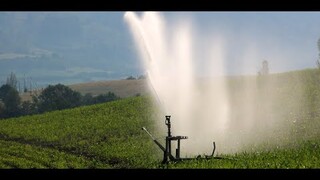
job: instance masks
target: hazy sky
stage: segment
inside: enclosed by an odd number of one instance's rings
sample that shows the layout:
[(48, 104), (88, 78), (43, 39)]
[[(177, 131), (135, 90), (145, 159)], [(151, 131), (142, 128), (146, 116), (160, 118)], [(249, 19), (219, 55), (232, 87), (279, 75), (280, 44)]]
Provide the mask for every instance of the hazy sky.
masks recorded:
[[(138, 58), (128, 24), (123, 19), (124, 12), (13, 12), (0, 12), (0, 84), (11, 71), (16, 72), (21, 77), (25, 75), (29, 77), (38, 78), (37, 82), (50, 82), (67, 81), (71, 83), (110, 79), (120, 79), (132, 75), (138, 75), (142, 73)], [(203, 64), (204, 54), (210, 51), (211, 46), (220, 46), (224, 56), (223, 60), (226, 74), (256, 74), (260, 67), (263, 60), (268, 60), (270, 72), (283, 72), (293, 70), (309, 68), (315, 68), (318, 55), (317, 42), (320, 37), (320, 12), (160, 12), (166, 21), (167, 34), (172, 35), (176, 26), (182, 22), (190, 22), (191, 26), (195, 60), (200, 72), (205, 74), (207, 68)], [(36, 51), (40, 49), (42, 53), (48, 52), (57, 54), (57, 57), (48, 57), (52, 60), (41, 61), (30, 58), (28, 62), (15, 60), (11, 57), (23, 56), (20, 54)], [(11, 60), (3, 60), (10, 55)]]
[(298, 69), (311, 68), (316, 67), (315, 61), (318, 57), (317, 41), (320, 37), (320, 12), (165, 12), (165, 17), (171, 25), (180, 20), (186, 17), (191, 20), (196, 33), (198, 43), (205, 42), (212, 35), (211, 42), (216, 37), (222, 38), (224, 42), (224, 47), (226, 56), (225, 65), (228, 72), (232, 74), (245, 73), (255, 73), (260, 66), (262, 59), (269, 60), (270, 72), (279, 72)]

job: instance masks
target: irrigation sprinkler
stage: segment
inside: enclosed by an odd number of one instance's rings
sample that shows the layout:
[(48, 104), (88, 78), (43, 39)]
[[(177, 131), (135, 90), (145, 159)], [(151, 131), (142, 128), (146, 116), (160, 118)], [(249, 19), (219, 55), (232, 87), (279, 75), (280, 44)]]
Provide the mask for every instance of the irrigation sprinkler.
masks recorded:
[[(214, 157), (214, 153), (216, 148), (215, 142), (213, 142), (213, 150), (211, 155), (206, 155), (202, 158), (200, 155), (195, 158), (181, 158), (180, 153), (180, 146), (181, 140), (188, 139), (188, 136), (173, 136), (171, 132), (171, 124), (170, 120), (171, 116), (167, 115), (166, 107), (163, 101), (165, 100), (162, 96), (161, 99), (158, 95), (159, 89), (157, 89), (153, 85), (154, 82), (158, 82), (160, 80), (157, 77), (161, 71), (150, 71), (150, 74), (148, 68), (153, 68), (150, 70), (157, 70), (158, 65), (156, 60), (164, 56), (161, 55), (166, 55), (166, 51), (158, 57), (154, 57), (159, 54), (152, 53), (150, 45), (153, 45), (150, 40), (154, 40), (157, 41), (157, 39), (149, 39), (148, 36), (151, 35), (148, 31), (144, 29), (143, 20), (139, 20), (134, 13), (130, 12), (126, 12), (125, 15), (130, 25), (134, 30), (132, 30), (135, 37), (135, 39), (139, 46), (142, 51), (141, 51), (146, 64), (147, 69), (148, 81), (152, 91), (160, 105), (162, 111), (164, 111), (165, 117), (165, 124), (168, 129), (168, 133), (165, 139), (165, 144), (164, 146), (156, 140), (150, 132), (144, 127), (141, 128), (151, 137), (154, 142), (163, 152), (163, 159), (162, 163), (167, 163), (170, 161), (177, 161), (199, 159), (213, 159), (211, 158), (219, 159), (223, 159), (219, 157)], [(175, 157), (172, 153), (172, 145), (171, 147), (173, 141), (177, 141), (177, 147), (175, 151)], [(157, 23), (161, 21), (155, 15), (154, 19)], [(157, 31), (158, 35), (162, 35), (162, 34)], [(152, 72), (157, 72), (153, 74)], [(166, 43), (163, 44), (166, 45)], [(152, 76), (155, 75), (155, 77)]]
[[(164, 164), (169, 162), (170, 161), (174, 161), (174, 162), (186, 160), (203, 159), (213, 159), (211, 158), (223, 159), (220, 157), (214, 157), (214, 153), (216, 148), (215, 143), (214, 141), (213, 144), (213, 150), (211, 155), (204, 155), (204, 157), (201, 157), (200, 155), (195, 158), (181, 158), (180, 155), (180, 141), (184, 139), (188, 139), (188, 137), (186, 136), (172, 136), (171, 131), (171, 122), (170, 120), (171, 116), (165, 116), (165, 125), (167, 126), (168, 130), (167, 135), (165, 139), (165, 147), (158, 142), (148, 130), (144, 127), (142, 127), (142, 131), (143, 129), (152, 139), (158, 147), (162, 150), (164, 154), (162, 163)], [(172, 141), (177, 141), (177, 148), (175, 152), (175, 157), (172, 153), (171, 147), (172, 143)]]

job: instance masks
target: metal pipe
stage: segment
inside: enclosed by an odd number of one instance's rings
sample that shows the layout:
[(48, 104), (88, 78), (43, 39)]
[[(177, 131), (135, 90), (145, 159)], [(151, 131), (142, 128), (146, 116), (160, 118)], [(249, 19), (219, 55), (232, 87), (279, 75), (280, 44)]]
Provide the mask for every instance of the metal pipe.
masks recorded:
[(152, 135), (152, 134), (148, 132), (148, 130), (144, 127), (142, 127), (142, 130), (146, 131), (147, 133), (158, 146), (159, 146), (161, 150), (165, 152), (166, 150)]
[(154, 140), (156, 139), (152, 136), (152, 134), (148, 132), (148, 130), (144, 127), (142, 127), (142, 130), (146, 131), (147, 134)]
[(171, 124), (170, 120), (171, 116), (167, 116), (169, 115), (165, 116), (166, 120), (165, 121), (166, 126), (167, 124), (168, 130), (168, 137), (171, 137)]
[(178, 146), (176, 150), (176, 158), (180, 159), (180, 139), (178, 139), (177, 145), (178, 143), (177, 147)]
[(213, 142), (213, 151), (211, 156), (212, 156), (213, 158), (214, 154), (216, 147), (215, 142)]

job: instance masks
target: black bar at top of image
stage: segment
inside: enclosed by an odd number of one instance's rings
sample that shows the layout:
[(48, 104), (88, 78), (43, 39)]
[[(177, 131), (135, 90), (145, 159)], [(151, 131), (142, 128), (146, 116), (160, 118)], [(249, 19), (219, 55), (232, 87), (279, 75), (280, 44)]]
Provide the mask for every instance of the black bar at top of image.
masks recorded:
[(190, 0), (180, 1), (176, 0), (172, 1), (158, 0), (108, 0), (105, 1), (101, 0), (60, 1), (62, 0), (27, 0), (23, 1), (13, 0), (6, 0), (1, 2), (0, 10), (3, 11), (320, 11), (320, 7), (319, 3), (297, 0), (288, 2), (284, 1), (266, 0), (198, 0)]

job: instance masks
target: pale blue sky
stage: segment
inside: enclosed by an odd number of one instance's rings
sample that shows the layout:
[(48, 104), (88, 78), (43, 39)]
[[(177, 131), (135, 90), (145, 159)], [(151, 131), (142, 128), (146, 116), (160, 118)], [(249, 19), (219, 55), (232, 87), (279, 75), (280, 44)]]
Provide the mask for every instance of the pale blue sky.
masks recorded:
[[(210, 34), (218, 34), (224, 38), (227, 45), (226, 49), (227, 53), (226, 63), (226, 68), (231, 74), (246, 73), (254, 73), (259, 66), (263, 58), (269, 61), (271, 72), (280, 72), (297, 69), (312, 68), (316, 67), (315, 62), (318, 57), (317, 41), (320, 37), (320, 12), (164, 12), (165, 16), (168, 21), (174, 21), (183, 17), (187, 17), (192, 20), (193, 25), (202, 36), (210, 36)], [(238, 67), (241, 66), (244, 60), (242, 57), (244, 52), (248, 54), (252, 49), (252, 56), (253, 60), (250, 60), (250, 64), (240, 72)], [(250, 58), (249, 55), (244, 56)], [(256, 57), (256, 62), (253, 61)]]
[[(129, 31), (129, 27), (124, 20), (123, 16), (125, 12), (6, 12), (0, 12), (0, 83), (5, 80), (7, 75), (12, 71), (21, 77), (25, 76), (31, 77), (41, 84), (61, 82), (62, 83), (70, 83), (112, 79), (120, 79), (132, 75), (139, 75), (143, 73), (131, 35)], [(198, 50), (196, 56), (199, 72), (203, 72), (201, 49), (205, 46), (214, 42), (216, 38), (223, 39), (225, 55), (224, 62), (226, 75), (249, 74), (256, 74), (260, 67), (263, 59), (269, 60), (270, 73), (310, 68), (315, 68), (318, 55), (317, 42), (320, 37), (320, 12), (161, 12), (164, 16), (170, 30), (180, 21), (190, 20), (195, 33), (193, 38), (195, 46)], [(39, 58), (30, 58), (34, 52), (40, 52)], [(12, 57), (26, 57), (21, 59)]]

